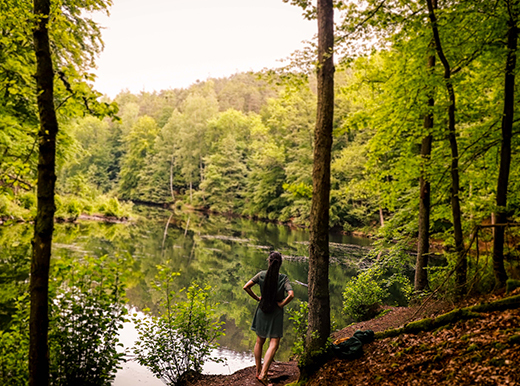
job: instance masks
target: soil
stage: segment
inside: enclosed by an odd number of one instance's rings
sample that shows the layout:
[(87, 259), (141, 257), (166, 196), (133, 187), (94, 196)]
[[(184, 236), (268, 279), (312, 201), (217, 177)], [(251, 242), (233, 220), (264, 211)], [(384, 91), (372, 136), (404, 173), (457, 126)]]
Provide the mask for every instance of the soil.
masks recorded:
[[(309, 382), (308, 386), (336, 385), (340, 386), (357, 385), (520, 385), (520, 309), (483, 313), (477, 318), (461, 321), (447, 327), (415, 335), (403, 334), (393, 338), (380, 339), (363, 346), (364, 354), (359, 360), (349, 360), (331, 359), (321, 368)], [(421, 306), (387, 308), (386, 313), (381, 317), (349, 326), (333, 334), (333, 338), (337, 342), (351, 337), (356, 330), (365, 330), (370, 329), (377, 332), (400, 327), (409, 322), (427, 317), (434, 317), (454, 309), (455, 305), (440, 301), (430, 301)], [(254, 366), (236, 372), (231, 375), (195, 375), (185, 382), (185, 386), (262, 386), (256, 379)], [(286, 385), (296, 381), (299, 376), (297, 362), (274, 362), (269, 375), (272, 385)], [(472, 299), (456, 305), (458, 308), (494, 300), (502, 296), (489, 296), (485, 298)]]

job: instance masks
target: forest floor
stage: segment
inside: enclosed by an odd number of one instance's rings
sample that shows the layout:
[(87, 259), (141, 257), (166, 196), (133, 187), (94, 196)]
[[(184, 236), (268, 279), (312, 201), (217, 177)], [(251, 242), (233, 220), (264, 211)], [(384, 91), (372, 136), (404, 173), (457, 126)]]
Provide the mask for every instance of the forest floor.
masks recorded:
[[(378, 339), (371, 343), (364, 345), (364, 356), (355, 360), (330, 359), (309, 382), (308, 386), (335, 385), (342, 386), (353, 385), (520, 385), (520, 308), (510, 310), (482, 313), (478, 317), (467, 320), (462, 320), (434, 331), (415, 334), (403, 334), (392, 338)], [(388, 312), (382, 317), (349, 326), (332, 335), (335, 340), (341, 340), (352, 336), (355, 331), (370, 329), (377, 332), (400, 327), (409, 322), (428, 317), (435, 317), (455, 308), (455, 305), (445, 302), (436, 301), (427, 303), (423, 306), (389, 308)], [(238, 371), (230, 375), (199, 375), (186, 382), (185, 386), (262, 386), (256, 379), (254, 366)], [(272, 385), (285, 385), (297, 381), (299, 373), (296, 362), (274, 362), (269, 375)], [(506, 295), (489, 295), (491, 296), (470, 299), (456, 305), (456, 307), (463, 307), (499, 299)], [(519, 294), (518, 289), (512, 294)]]

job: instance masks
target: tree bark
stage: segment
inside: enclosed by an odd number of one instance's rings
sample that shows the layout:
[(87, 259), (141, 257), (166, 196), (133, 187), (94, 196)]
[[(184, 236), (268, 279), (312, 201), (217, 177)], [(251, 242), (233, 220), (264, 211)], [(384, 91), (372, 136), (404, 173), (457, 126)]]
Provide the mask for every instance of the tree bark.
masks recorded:
[(171, 158), (170, 163), (171, 161), (170, 168), (170, 191), (173, 203), (175, 202), (175, 198), (173, 186), (173, 175), (174, 159), (174, 155), (172, 155)]
[(309, 300), (308, 329), (306, 338), (305, 357), (312, 358), (325, 348), (330, 334), (330, 311), (329, 288), (329, 225), (330, 193), (330, 171), (334, 100), (334, 74), (333, 51), (334, 32), (333, 17), (333, 0), (318, 0), (318, 41), (317, 98), (317, 118), (315, 130), (313, 172), (313, 193), (310, 217), (310, 236), (308, 286)]
[(451, 77), (451, 67), (444, 53), (440, 39), (434, 7), (433, 0), (427, 0), (428, 12), (437, 54), (444, 68), (444, 79), (450, 103), (448, 109), (448, 135), (451, 152), (451, 163), (450, 167), (451, 175), (451, 203), (454, 233), (455, 249), (457, 258), (456, 267), (456, 297), (461, 297), (466, 291), (467, 261), (464, 253), (463, 236), (461, 220), (461, 213), (459, 193), (460, 191), (458, 159), (459, 161), (458, 147), (456, 135), (456, 125), (455, 114), (456, 100)]
[(36, 70), (37, 100), (40, 120), (39, 141), (39, 153), (37, 183), (37, 211), (34, 228), (33, 250), (31, 267), (30, 290), (31, 305), (30, 314), (29, 382), (30, 386), (48, 386), (49, 380), (48, 327), (49, 323), (48, 312), (48, 292), (49, 272), (55, 208), (54, 196), (56, 176), (55, 170), (56, 137), (58, 130), (58, 126), (53, 99), (53, 82), (54, 74), (49, 42), (48, 24), (50, 9), (50, 0), (34, 0), (34, 13), (37, 18), (33, 31), (34, 46), (37, 66)]
[[(432, 95), (428, 101), (429, 110), (424, 119), (424, 127), (426, 135), (422, 140), (420, 152), (421, 160), (421, 173), (419, 182), (420, 186), (419, 211), (418, 242), (418, 247), (416, 263), (414, 287), (416, 291), (422, 291), (429, 288), (428, 277), (426, 267), (428, 266), (429, 250), (430, 205), (431, 198), (430, 187), (430, 182), (426, 170), (427, 164), (431, 157), (432, 139), (431, 130), (433, 127), (433, 113), (434, 99)], [(431, 54), (428, 58), (428, 71), (432, 71), (435, 65), (435, 56)]]
[[(496, 204), (497, 208), (496, 219), (497, 223), (507, 223), (506, 207), (507, 203), (507, 193), (510, 169), (511, 157), (511, 145), (512, 131), (514, 116), (514, 107), (515, 97), (514, 93), (515, 83), (516, 55), (518, 36), (518, 1), (507, 1), (508, 15), (507, 50), (507, 56), (505, 69), (504, 92), (504, 105), (501, 128), (502, 136), (499, 173), (497, 183)], [(505, 227), (495, 227), (494, 231), (493, 254), (493, 267), (495, 279), (495, 289), (504, 288), (508, 277), (504, 265), (504, 253)]]

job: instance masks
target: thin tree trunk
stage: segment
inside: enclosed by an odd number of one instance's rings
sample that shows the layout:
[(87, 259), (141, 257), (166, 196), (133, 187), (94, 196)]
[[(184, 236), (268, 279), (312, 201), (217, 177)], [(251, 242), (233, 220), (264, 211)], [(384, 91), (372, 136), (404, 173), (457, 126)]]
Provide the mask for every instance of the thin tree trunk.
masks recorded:
[(173, 203), (174, 201), (175, 203), (175, 198), (173, 186), (173, 175), (174, 159), (174, 155), (171, 156), (170, 175), (170, 191)]
[[(317, 92), (318, 96), (313, 168), (313, 193), (310, 217), (310, 236), (308, 286), (309, 302), (308, 327), (306, 339), (305, 356), (309, 359), (315, 357), (317, 353), (326, 346), (330, 333), (330, 311), (329, 288), (329, 242), (330, 170), (332, 139), (334, 96), (334, 74), (333, 51), (334, 32), (333, 19), (333, 0), (318, 0), (318, 47)], [(305, 377), (312, 372), (307, 365), (303, 370)]]
[(48, 386), (49, 380), (48, 327), (49, 323), (48, 312), (48, 292), (49, 272), (55, 208), (54, 195), (56, 177), (55, 170), (56, 137), (58, 130), (58, 126), (53, 99), (53, 79), (54, 75), (49, 42), (48, 23), (50, 8), (50, 0), (34, 0), (34, 14), (39, 18), (34, 27), (33, 34), (37, 66), (36, 70), (37, 100), (40, 119), (38, 172), (37, 179), (37, 211), (34, 228), (33, 249), (31, 267), (30, 290), (31, 305), (30, 314), (29, 382), (29, 386)]
[[(492, 212), (491, 215), (491, 224), (494, 225), (496, 224), (496, 217), (494, 212)], [(495, 237), (495, 227), (492, 227), (492, 235), (494, 239)]]
[[(422, 140), (420, 153), (421, 157), (421, 172), (419, 184), (420, 184), (419, 216), (418, 237), (418, 247), (415, 274), (415, 283), (414, 287), (416, 291), (422, 291), (429, 288), (428, 277), (426, 267), (428, 266), (429, 250), (430, 205), (430, 183), (426, 169), (431, 156), (432, 140), (431, 130), (433, 127), (433, 113), (434, 99), (432, 95), (428, 101), (429, 110), (424, 119), (424, 127), (426, 135)], [(435, 55), (428, 56), (428, 71), (431, 72), (435, 65)], [(437, 4), (434, 4), (435, 9)]]
[(385, 224), (384, 221), (383, 209), (380, 206), (379, 208), (379, 212), (380, 222), (380, 226), (383, 227), (384, 227)]
[(427, 0), (430, 23), (434, 39), (436, 52), (444, 68), (444, 79), (450, 102), (448, 109), (448, 135), (451, 152), (451, 202), (454, 232), (455, 248), (457, 258), (456, 269), (456, 296), (459, 297), (466, 292), (467, 263), (464, 253), (459, 192), (460, 192), (458, 159), (459, 159), (456, 131), (455, 109), (456, 105), (455, 94), (451, 78), (451, 69), (448, 61), (444, 54), (440, 39), (434, 7), (432, 0)]
[[(499, 174), (497, 183), (496, 204), (497, 206), (496, 223), (507, 223), (506, 205), (507, 203), (507, 193), (511, 159), (511, 143), (514, 114), (514, 107), (515, 97), (514, 93), (515, 83), (516, 55), (518, 36), (518, 1), (506, 1), (509, 17), (508, 22), (507, 45), (508, 50), (505, 70), (504, 93), (504, 107), (502, 119), (502, 137)], [(504, 288), (508, 277), (504, 265), (504, 251), (505, 227), (496, 227), (494, 232), (493, 255), (493, 265), (495, 280), (495, 289)]]

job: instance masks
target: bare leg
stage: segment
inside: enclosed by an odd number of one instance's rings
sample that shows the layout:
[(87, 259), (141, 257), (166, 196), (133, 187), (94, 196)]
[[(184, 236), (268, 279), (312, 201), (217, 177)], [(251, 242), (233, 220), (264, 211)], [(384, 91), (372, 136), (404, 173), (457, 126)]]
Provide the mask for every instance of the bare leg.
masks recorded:
[(266, 338), (262, 338), (258, 336), (257, 337), (257, 338), (254, 349), (254, 354), (256, 366), (256, 372), (257, 378), (261, 372), (262, 368), (262, 356), (263, 346), (266, 340)]
[(264, 363), (260, 375), (259, 373), (259, 378), (263, 379), (267, 377), (267, 373), (272, 362), (274, 358), (274, 356), (279, 346), (280, 338), (270, 338), (269, 347), (266, 352), (264, 360)]

